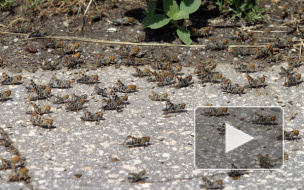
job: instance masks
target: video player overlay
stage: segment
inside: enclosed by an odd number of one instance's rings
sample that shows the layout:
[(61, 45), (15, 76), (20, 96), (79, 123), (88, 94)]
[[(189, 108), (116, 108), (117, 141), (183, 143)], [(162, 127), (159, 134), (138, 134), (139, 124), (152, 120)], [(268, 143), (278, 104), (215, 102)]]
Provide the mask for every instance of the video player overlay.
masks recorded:
[(203, 106), (195, 108), (195, 167), (199, 169), (224, 169), (263, 170), (268, 169), (272, 170), (282, 168), (284, 159), (283, 152), (284, 129), (283, 126), (283, 109), (280, 107), (225, 107)]

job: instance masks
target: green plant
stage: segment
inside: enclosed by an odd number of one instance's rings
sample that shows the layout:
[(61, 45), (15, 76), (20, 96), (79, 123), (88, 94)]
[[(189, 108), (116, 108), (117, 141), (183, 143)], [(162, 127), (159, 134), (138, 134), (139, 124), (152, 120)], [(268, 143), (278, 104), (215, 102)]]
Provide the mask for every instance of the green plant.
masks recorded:
[(224, 12), (225, 10), (223, 8), (223, 4), (224, 6), (223, 1), (225, 0), (216, 0), (218, 1), (212, 0), (212, 3), (217, 6), (218, 6), (220, 12)]
[(156, 4), (154, 1), (150, 0), (148, 3), (148, 11), (143, 13), (147, 16), (143, 19), (142, 23), (144, 27), (148, 27), (152, 29), (157, 29), (162, 27), (170, 23), (175, 27), (177, 28), (177, 34), (179, 37), (185, 44), (189, 45), (193, 42), (192, 41), (190, 37), (190, 31), (188, 31), (182, 26), (178, 25), (178, 21), (181, 20), (185, 19), (189, 19), (189, 15), (197, 11), (201, 4), (201, 0), (182, 0), (179, 6), (176, 0), (163, 0), (163, 10), (165, 14), (159, 14), (155, 13), (156, 8)]
[(17, 0), (0, 0), (0, 10), (6, 10), (12, 7), (12, 6), (15, 2)]
[(248, 22), (254, 22), (254, 23), (261, 20), (264, 20), (265, 16), (264, 14), (264, 10), (260, 8), (256, 5), (251, 4), (250, 6), (249, 4), (249, 9), (251, 9), (251, 11), (247, 12), (245, 12), (245, 21)]
[(26, 7), (31, 8), (39, 6), (39, 5), (41, 1), (42, 0), (28, 0)]
[(264, 19), (265, 16), (263, 14), (264, 10), (263, 9), (258, 7), (256, 0), (246, 0), (216, 0), (218, 1), (212, 0), (213, 4), (217, 6), (218, 6), (220, 12), (224, 13), (228, 11), (230, 11), (233, 13), (232, 18), (236, 17), (247, 22), (254, 22), (254, 23)]

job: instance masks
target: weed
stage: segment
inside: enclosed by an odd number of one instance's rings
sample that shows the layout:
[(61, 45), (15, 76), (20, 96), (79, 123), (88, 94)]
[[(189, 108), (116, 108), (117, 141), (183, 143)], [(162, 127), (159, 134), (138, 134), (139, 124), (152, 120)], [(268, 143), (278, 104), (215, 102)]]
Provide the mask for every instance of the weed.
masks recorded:
[(170, 23), (175, 27), (177, 28), (177, 34), (179, 37), (185, 44), (189, 45), (193, 42), (190, 38), (190, 31), (185, 28), (186, 27), (180, 26), (178, 24), (178, 20), (189, 19), (189, 14), (193, 13), (197, 11), (201, 4), (201, 0), (182, 0), (179, 6), (176, 0), (163, 0), (163, 6), (165, 14), (156, 14), (155, 12), (156, 8), (156, 4), (154, 1), (150, 0), (148, 3), (148, 12), (143, 13), (147, 16), (143, 19), (142, 23), (144, 27), (148, 27), (152, 29), (157, 29), (162, 27)]
[(257, 1), (255, 0), (212, 0), (212, 1), (214, 5), (218, 6), (220, 12), (224, 13), (231, 12), (232, 12), (232, 18), (237, 18), (246, 22), (253, 23), (255, 23), (261, 21), (265, 18), (264, 11), (265, 10), (259, 7), (258, 8)]
[(17, 1), (15, 0), (0, 0), (0, 11), (4, 10), (4, 11), (9, 9), (12, 8), (13, 4)]

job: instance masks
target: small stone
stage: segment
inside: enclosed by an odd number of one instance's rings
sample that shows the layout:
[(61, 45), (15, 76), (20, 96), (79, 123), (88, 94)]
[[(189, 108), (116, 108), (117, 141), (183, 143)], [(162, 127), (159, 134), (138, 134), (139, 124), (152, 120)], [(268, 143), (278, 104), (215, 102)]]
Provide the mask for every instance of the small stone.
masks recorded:
[(82, 174), (75, 174), (76, 179), (77, 178), (81, 178), (82, 176)]
[(31, 53), (36, 53), (37, 51), (37, 49), (34, 45), (30, 44), (26, 46), (25, 50)]
[(115, 28), (109, 28), (108, 27), (107, 32), (111, 32), (109, 33), (113, 32), (117, 32), (117, 29)]

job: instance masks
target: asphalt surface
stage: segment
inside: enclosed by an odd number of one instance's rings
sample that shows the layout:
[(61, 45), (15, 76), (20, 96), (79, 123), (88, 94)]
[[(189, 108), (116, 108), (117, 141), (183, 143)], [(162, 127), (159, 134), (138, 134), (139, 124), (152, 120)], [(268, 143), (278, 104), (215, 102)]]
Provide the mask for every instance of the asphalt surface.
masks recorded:
[[(285, 161), (284, 168), (270, 172), (266, 171), (250, 171), (238, 180), (234, 180), (227, 175), (227, 171), (198, 170), (194, 166), (194, 108), (210, 103), (216, 106), (282, 106), (285, 112), (285, 130), (299, 130), (301, 137), (303, 132), (303, 100), (304, 96), (303, 83), (298, 87), (283, 87), (284, 79), (279, 79), (278, 73), (280, 65), (276, 65), (271, 72), (264, 72), (252, 73), (253, 78), (263, 74), (267, 76), (267, 87), (253, 90), (246, 89), (242, 96), (225, 94), (221, 92), (219, 84), (208, 84), (204, 87), (198, 83), (197, 77), (193, 77), (194, 82), (192, 86), (180, 89), (169, 87), (157, 87), (155, 83), (149, 83), (143, 78), (136, 78), (131, 75), (136, 69), (125, 67), (118, 68), (110, 67), (82, 72), (86, 74), (99, 74), (99, 87), (111, 88), (118, 79), (127, 85), (134, 83), (137, 87), (137, 92), (128, 94), (130, 104), (123, 108), (123, 112), (111, 111), (104, 111), (104, 118), (98, 126), (93, 122), (84, 122), (79, 118), (83, 115), (83, 111), (75, 112), (67, 112), (64, 105), (55, 105), (47, 100), (40, 100), (35, 104), (51, 105), (51, 115), (42, 117), (54, 119), (54, 128), (50, 130), (34, 126), (27, 122), (31, 116), (24, 113), (28, 104), (24, 100), (28, 95), (26, 87), (32, 78), (37, 84), (48, 84), (53, 72), (40, 70), (36, 73), (22, 72), (24, 85), (1, 86), (1, 91), (11, 89), (13, 99), (6, 101), (0, 105), (0, 110), (1, 127), (10, 134), (10, 138), (21, 153), (26, 159), (32, 186), (36, 189), (198, 189), (203, 188), (204, 184), (202, 177), (212, 180), (223, 180), (223, 186), (227, 189), (300, 189), (304, 188), (302, 177), (304, 171), (303, 152), (303, 140), (293, 141), (285, 141), (285, 150), (289, 155), (289, 159)], [(52, 89), (52, 95), (78, 94), (76, 95), (88, 94), (89, 101), (84, 104), (90, 112), (97, 112), (102, 105), (102, 97), (94, 93), (94, 85), (79, 84), (75, 83), (71, 89)], [(174, 114), (164, 115), (162, 111), (165, 107), (165, 102), (153, 102), (148, 97), (152, 91), (159, 93), (168, 93), (168, 98), (174, 103), (185, 103), (187, 112)], [(216, 70), (234, 82), (243, 85), (247, 85), (246, 74), (236, 74), (231, 65), (218, 65)], [(129, 148), (122, 144), (129, 135), (136, 137), (143, 137), (148, 136), (151, 138), (149, 147), (141, 147)], [(24, 182), (7, 182), (10, 170), (4, 171), (0, 170), (0, 189), (26, 189)], [(145, 183), (131, 183), (127, 181), (128, 173), (137, 173), (146, 169)], [(64, 71), (57, 71), (56, 77), (60, 79), (75, 79), (79, 70)], [(1, 157), (10, 159), (13, 155), (0, 146)], [(184, 67), (182, 71), (186, 74), (193, 73), (195, 67)], [(6, 70), (0, 70), (10, 75), (14, 75)], [(298, 71), (303, 73), (303, 67)], [(81, 173), (79, 178), (74, 176)]]

